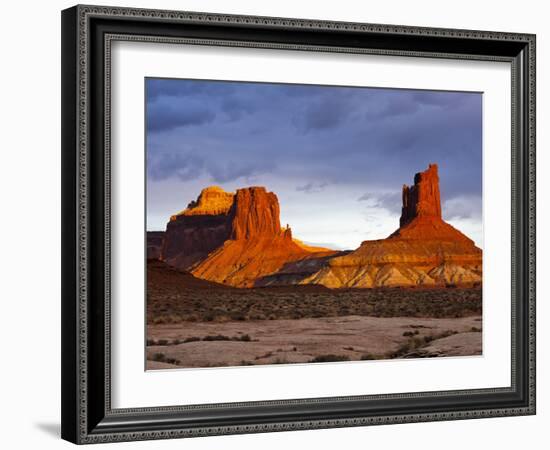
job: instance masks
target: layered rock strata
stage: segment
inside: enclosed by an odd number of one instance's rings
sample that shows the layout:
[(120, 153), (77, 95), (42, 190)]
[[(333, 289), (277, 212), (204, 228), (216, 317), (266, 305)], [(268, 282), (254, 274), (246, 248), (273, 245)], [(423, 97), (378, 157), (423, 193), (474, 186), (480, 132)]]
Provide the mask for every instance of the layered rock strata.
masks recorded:
[(173, 266), (183, 269), (188, 269), (203, 260), (213, 251), (221, 246), (230, 237), (232, 230), (232, 217), (230, 212), (233, 201), (233, 195), (224, 191), (218, 187), (214, 186), (203, 189), (196, 201), (191, 202), (186, 209), (172, 216), (167, 226), (160, 259)]
[(441, 210), (438, 170), (437, 164), (430, 164), (427, 170), (416, 174), (413, 186), (403, 186), (403, 204), (399, 228), (386, 239), (369, 241), (364, 241), (358, 249), (346, 255), (332, 258), (316, 273), (300, 281), (301, 284), (320, 284), (332, 288), (351, 287), (356, 288), (445, 285), (470, 285), (480, 283), (482, 278), (482, 251), (475, 246), (474, 242), (442, 219)]

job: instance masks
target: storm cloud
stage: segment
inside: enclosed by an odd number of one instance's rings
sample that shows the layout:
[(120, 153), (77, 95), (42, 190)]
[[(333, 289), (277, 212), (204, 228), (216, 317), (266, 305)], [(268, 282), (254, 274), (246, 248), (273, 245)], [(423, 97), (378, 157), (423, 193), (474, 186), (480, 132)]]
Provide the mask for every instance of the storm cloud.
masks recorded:
[[(401, 185), (412, 184), (414, 175), (432, 163), (439, 165), (444, 212), (453, 217), (481, 217), (481, 202), (472, 200), (481, 198), (482, 170), (482, 97), (480, 93), (258, 83), (190, 80), (154, 79), (146, 79), (147, 170), (151, 183), (164, 183), (174, 189), (175, 180), (191, 201), (206, 183), (218, 184), (228, 189), (251, 184), (267, 185), (288, 203), (291, 211), (300, 209), (292, 203), (322, 195), (327, 209), (336, 198), (329, 194), (349, 192), (356, 208), (381, 208), (394, 215), (400, 212)], [(159, 186), (154, 195), (163, 195)], [(154, 205), (155, 199), (150, 197), (148, 205)], [(166, 211), (167, 217), (174, 211)]]
[(368, 206), (376, 208), (383, 208), (391, 212), (401, 213), (402, 203), (402, 192), (398, 191), (392, 192), (385, 192), (379, 193), (375, 192), (371, 193), (366, 193), (360, 196), (358, 199), (359, 202), (365, 202)]

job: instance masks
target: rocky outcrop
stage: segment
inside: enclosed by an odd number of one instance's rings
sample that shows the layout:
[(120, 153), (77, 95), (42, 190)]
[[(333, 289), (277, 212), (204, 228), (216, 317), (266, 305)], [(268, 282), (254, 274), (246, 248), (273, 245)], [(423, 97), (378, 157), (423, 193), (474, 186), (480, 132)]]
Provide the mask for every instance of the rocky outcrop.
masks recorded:
[(228, 193), (217, 187), (211, 187), (203, 190), (196, 201), (191, 202), (187, 209), (171, 217), (167, 227), (161, 259), (171, 265), (188, 270), (196, 277), (236, 287), (250, 287), (255, 285), (256, 281), (270, 274), (275, 273), (290, 262), (335, 251), (302, 246), (293, 241), (291, 228), (281, 228), (279, 217), (280, 213), (277, 196), (263, 187), (250, 187), (237, 190), (235, 194)]
[(438, 168), (436, 164), (430, 164), (427, 170), (416, 174), (414, 178), (414, 185), (410, 186), (404, 185), (402, 189), (402, 213), (400, 219), (400, 227), (403, 227), (415, 219), (420, 217), (424, 217), (436, 219), (441, 219), (441, 206), (439, 185)]
[(230, 238), (220, 247), (212, 253), (203, 261), (191, 270), (194, 276), (208, 280), (239, 287), (250, 287), (255, 286), (257, 281), (264, 277), (277, 272), (290, 262), (308, 258), (312, 255), (312, 252), (301, 247), (293, 241), (290, 227), (281, 228), (279, 217), (279, 203), (276, 195), (262, 187), (251, 187), (237, 190), (231, 211), (232, 221)]
[(264, 187), (251, 187), (237, 190), (232, 207), (232, 227), (231, 240), (247, 240), (261, 238), (267, 238), (280, 237), (292, 240), (290, 228), (283, 233), (280, 224), (279, 217), (280, 213), (278, 200), (276, 195), (271, 192), (267, 192)]
[(384, 240), (363, 242), (359, 248), (347, 255), (330, 259), (325, 266), (316, 273), (300, 281), (300, 284), (321, 284), (329, 288), (351, 287), (355, 288), (417, 286), (472, 285), (481, 282), (482, 269), (481, 251), (475, 247), (467, 249), (461, 243), (430, 241), (410, 241), (393, 238)]
[(182, 216), (211, 215), (227, 215), (233, 204), (235, 194), (226, 192), (220, 186), (211, 186), (202, 190), (196, 201), (190, 202), (187, 208), (171, 218), (174, 219), (181, 215)]
[(206, 258), (209, 254), (222, 245), (230, 237), (232, 229), (232, 218), (230, 211), (233, 204), (234, 194), (228, 193), (218, 187), (214, 186), (203, 189), (197, 199), (191, 202), (186, 209), (170, 217), (166, 230), (160, 259), (173, 266), (187, 270)]
[(203, 189), (196, 200), (189, 203), (186, 209), (170, 217), (167, 227), (161, 252), (160, 259), (173, 266), (183, 269), (188, 269), (202, 260), (229, 238), (231, 231), (231, 221), (230, 210), (233, 204), (234, 194), (226, 192), (218, 186), (213, 186)]
[(403, 186), (403, 203), (399, 229), (386, 239), (363, 242), (359, 248), (347, 255), (331, 258), (319, 271), (300, 281), (301, 284), (321, 284), (331, 288), (350, 287), (362, 288), (378, 287), (449, 285), (468, 285), (480, 283), (482, 278), (482, 251), (475, 246), (474, 242), (442, 219), (440, 197), (438, 170), (437, 165), (431, 163), (427, 170), (415, 175), (413, 186)]
[(403, 203), (399, 229), (394, 232), (390, 237), (411, 240), (434, 240), (458, 242), (462, 242), (473, 245), (473, 241), (449, 224), (442, 220), (438, 168), (437, 164), (430, 164), (427, 170), (416, 174), (414, 178), (414, 186), (403, 185)]

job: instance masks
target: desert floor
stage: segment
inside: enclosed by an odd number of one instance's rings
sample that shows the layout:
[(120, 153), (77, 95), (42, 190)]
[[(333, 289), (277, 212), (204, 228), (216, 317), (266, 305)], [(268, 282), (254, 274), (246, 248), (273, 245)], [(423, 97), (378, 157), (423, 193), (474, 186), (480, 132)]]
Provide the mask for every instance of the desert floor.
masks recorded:
[(473, 316), (456, 318), (376, 317), (350, 315), (335, 317), (246, 321), (208, 322), (184, 322), (169, 324), (148, 324), (147, 369), (163, 369), (181, 367), (209, 367), (342, 361), (353, 360), (448, 356), (481, 355), (482, 349), (481, 316)]
[(397, 288), (332, 290), (321, 286), (290, 286), (278, 288), (237, 289), (198, 279), (187, 273), (152, 261), (148, 266), (147, 314), (147, 368), (152, 369), (322, 362), (355, 360), (477, 355), (482, 352), (482, 291), (480, 287), (461, 288), (403, 289)]

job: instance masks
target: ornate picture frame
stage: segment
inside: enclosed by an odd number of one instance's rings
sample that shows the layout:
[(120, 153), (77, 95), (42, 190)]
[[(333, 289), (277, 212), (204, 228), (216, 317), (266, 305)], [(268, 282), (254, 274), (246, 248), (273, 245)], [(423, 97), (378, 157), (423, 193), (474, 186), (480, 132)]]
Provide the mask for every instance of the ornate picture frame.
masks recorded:
[[(295, 19), (228, 15), (78, 5), (62, 12), (62, 438), (78, 444), (338, 427), (478, 418), (535, 414), (535, 35), (524, 34)], [(512, 260), (511, 363), (510, 386), (459, 390), (349, 396), (338, 395), (327, 397), (244, 402), (125, 408), (113, 408), (111, 400), (113, 363), (111, 357), (111, 236), (110, 232), (111, 134), (111, 45), (118, 40), (167, 44), (185, 43), (201, 46), (235, 47), (341, 53), (506, 62), (511, 65), (511, 194)]]

